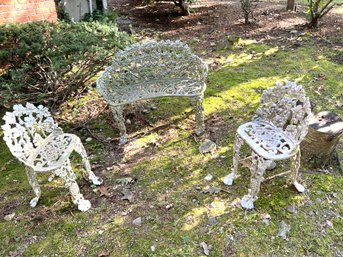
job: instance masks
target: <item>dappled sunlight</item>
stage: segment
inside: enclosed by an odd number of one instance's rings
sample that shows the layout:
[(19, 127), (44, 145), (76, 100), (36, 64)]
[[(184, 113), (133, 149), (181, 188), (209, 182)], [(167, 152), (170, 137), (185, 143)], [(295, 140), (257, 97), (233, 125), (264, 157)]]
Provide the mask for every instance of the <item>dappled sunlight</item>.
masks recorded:
[(271, 48), (262, 46), (259, 50), (259, 48), (255, 49), (255, 48), (245, 52), (236, 54), (230, 54), (229, 56), (220, 58), (219, 61), (222, 65), (222, 67), (235, 67), (254, 62), (259, 60), (263, 57), (271, 55), (277, 53), (280, 49), (277, 47), (273, 47)]
[[(255, 210), (246, 212), (240, 208), (239, 200), (247, 191), (250, 179), (250, 171), (243, 165), (238, 166), (240, 175), (231, 187), (223, 185), (223, 179), (230, 171), (232, 163), (233, 145), (236, 128), (255, 114), (263, 90), (274, 85), (275, 81), (289, 79), (304, 85), (307, 93), (319, 109), (333, 110), (342, 116), (342, 108), (337, 108), (336, 102), (340, 101), (343, 88), (343, 67), (330, 59), (334, 55), (331, 48), (323, 48), (315, 46), (290, 49), (260, 45), (255, 42), (218, 54), (213, 60), (218, 62), (218, 69), (210, 70), (204, 102), (204, 109), (207, 130), (203, 136), (194, 136), (194, 115), (189, 101), (182, 98), (166, 98), (153, 100), (157, 109), (141, 114), (142, 105), (127, 112), (132, 124), (128, 124), (129, 142), (123, 146), (118, 146), (116, 140), (105, 143), (95, 140), (86, 143), (87, 133), (80, 133), (87, 149), (98, 163), (97, 172), (102, 173), (110, 196), (101, 195), (95, 188), (90, 188), (83, 180), (81, 190), (92, 203), (92, 209), (87, 213), (80, 213), (72, 206), (66, 191), (60, 188), (60, 180), (55, 180), (43, 188), (44, 197), (36, 212), (29, 210), (26, 202), (31, 194), (23, 167), (14, 161), (8, 163), (12, 157), (8, 151), (0, 152), (0, 203), (9, 208), (5, 213), (16, 212), (16, 217), (11, 226), (4, 222), (0, 222), (1, 233), (0, 239), (8, 239), (7, 249), (20, 247), (25, 234), (42, 235), (42, 239), (32, 244), (28, 249), (27, 255), (38, 252), (48, 256), (52, 248), (59, 254), (66, 253), (77, 256), (81, 252), (86, 252), (91, 256), (109, 252), (112, 256), (140, 255), (163, 256), (199, 256), (203, 253), (198, 243), (205, 242), (214, 246), (209, 255), (222, 256), (228, 237), (232, 238), (231, 245), (237, 255), (269, 253), (276, 255), (285, 254), (294, 255), (318, 252), (322, 256), (338, 244), (342, 223), (334, 213), (341, 213), (343, 195), (342, 190), (343, 180), (338, 174), (302, 173), (302, 177), (309, 190), (304, 194), (297, 194), (293, 188), (285, 186), (285, 178), (268, 181), (262, 184)], [(109, 109), (94, 110), (95, 93), (90, 91), (80, 98), (81, 104), (76, 100), (63, 104), (58, 115), (67, 127), (87, 123), (95, 134), (102, 138), (116, 138), (118, 134)], [(199, 145), (207, 138), (217, 143), (217, 149), (209, 154), (199, 154)], [(283, 240), (277, 237), (280, 220), (292, 225), (289, 240)], [(107, 166), (101, 161), (119, 153), (124, 156), (112, 161), (115, 168)], [(124, 187), (134, 194), (133, 203), (122, 199)], [(134, 182), (123, 185), (117, 184), (116, 179), (128, 177), (133, 178)], [(131, 222), (138, 217), (142, 217), (142, 224), (136, 226)], [(298, 211), (293, 213), (287, 210), (293, 203)], [(205, 191), (211, 187), (221, 189), (216, 193)], [(46, 217), (39, 219), (42, 209), (48, 213)], [(204, 179), (209, 173), (214, 177), (209, 182)], [(242, 148), (242, 156), (249, 153), (249, 149)], [(19, 201), (18, 205), (7, 206), (15, 201)], [(213, 224), (209, 222), (209, 217), (215, 217)], [(80, 166), (78, 161), (77, 170), (78, 178)], [(151, 251), (153, 245), (156, 252)]]
[(340, 14), (343, 15), (343, 6), (338, 6), (336, 7), (331, 11), (336, 14)]
[(197, 227), (200, 223), (204, 222), (204, 218), (212, 216), (213, 217), (219, 216), (225, 213), (227, 209), (227, 205), (226, 204), (223, 200), (219, 199), (215, 199), (215, 200), (205, 206), (193, 208), (191, 211), (186, 214), (180, 219), (179, 224), (183, 222), (181, 229), (185, 231), (188, 231), (193, 229)]

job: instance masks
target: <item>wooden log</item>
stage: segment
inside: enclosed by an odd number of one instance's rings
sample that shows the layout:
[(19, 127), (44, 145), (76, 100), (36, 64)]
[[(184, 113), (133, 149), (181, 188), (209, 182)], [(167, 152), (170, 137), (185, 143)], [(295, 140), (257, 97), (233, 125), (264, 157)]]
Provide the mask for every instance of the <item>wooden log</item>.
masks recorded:
[(340, 139), (343, 134), (343, 122), (341, 118), (336, 114), (328, 111), (324, 111), (315, 115), (311, 120), (309, 126), (308, 133), (301, 145), (302, 160), (304, 164), (313, 168), (323, 168), (327, 165), (332, 164), (333, 160), (340, 162), (341, 161), (337, 160), (336, 147)]

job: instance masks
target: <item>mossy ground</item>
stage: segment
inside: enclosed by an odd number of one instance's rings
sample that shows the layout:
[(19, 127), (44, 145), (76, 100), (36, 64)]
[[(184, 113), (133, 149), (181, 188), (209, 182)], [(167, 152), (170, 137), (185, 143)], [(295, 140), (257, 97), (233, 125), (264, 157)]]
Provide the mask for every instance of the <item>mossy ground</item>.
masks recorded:
[[(241, 175), (230, 188), (222, 184), (222, 178), (228, 173), (232, 163), (232, 148), (235, 130), (239, 124), (250, 119), (258, 105), (259, 97), (264, 89), (273, 85), (276, 80), (294, 80), (303, 85), (308, 95), (316, 105), (316, 111), (331, 110), (343, 117), (343, 109), (336, 104), (343, 102), (343, 65), (335, 61), (335, 56), (342, 55), (342, 50), (310, 41), (297, 48), (278, 47), (259, 44), (254, 42), (244, 43), (231, 50), (216, 53), (217, 58), (208, 61), (217, 63), (217, 68), (210, 71), (204, 103), (207, 131), (201, 138), (194, 136), (194, 119), (189, 102), (181, 98), (164, 98), (151, 101), (157, 108), (144, 115), (145, 124), (137, 111), (132, 111), (132, 124), (128, 126), (131, 138), (130, 143), (122, 148), (96, 141), (86, 142), (87, 132), (79, 131), (91, 158), (95, 172), (104, 178), (109, 195), (100, 197), (100, 191), (91, 187), (80, 178), (79, 183), (86, 198), (91, 200), (93, 207), (89, 212), (81, 213), (72, 206), (67, 191), (59, 179), (48, 184), (46, 176), (40, 177), (43, 192), (41, 200), (34, 210), (27, 205), (32, 196), (23, 166), (12, 158), (4, 142), (0, 140), (0, 256), (16, 253), (28, 256), (204, 256), (199, 243), (204, 242), (213, 246), (209, 256), (343, 256), (343, 178), (337, 166), (328, 173), (302, 169), (301, 178), (309, 190), (300, 195), (292, 188), (286, 186), (286, 178), (279, 178), (263, 183), (255, 210), (247, 212), (236, 206), (235, 201), (246, 193), (249, 182), (249, 173), (247, 168), (240, 167)], [(118, 133), (112, 126), (110, 113), (106, 111), (99, 116), (89, 117), (83, 123), (88, 122), (89, 127), (99, 138), (117, 137)], [(74, 107), (79, 103), (72, 103), (60, 113), (60, 120), (68, 131), (75, 132), (75, 119), (96, 97), (91, 89), (89, 95), (82, 99), (83, 106)], [(218, 143), (218, 149), (212, 156), (199, 154), (198, 147), (206, 137)], [(279, 224), (282, 220), (291, 226), (289, 241), (277, 237)], [(125, 186), (134, 193), (134, 202), (123, 201), (121, 191)], [(116, 179), (130, 176), (135, 179), (135, 183), (124, 185), (117, 184)], [(207, 186), (219, 187), (226, 190), (216, 194), (203, 193)], [(15, 218), (10, 221), (3, 221), (4, 215), (15, 212)], [(79, 177), (80, 161), (74, 157), (74, 167)], [(138, 226), (132, 225), (132, 220), (142, 217), (142, 224)], [(210, 183), (203, 179), (209, 173), (215, 177)], [(263, 219), (270, 214), (270, 225), (264, 224)], [(297, 210), (294, 214), (287, 210), (292, 204)], [(209, 224), (209, 217), (216, 217), (216, 222)], [(103, 160), (113, 156), (112, 163)], [(150, 101), (143, 106), (148, 110)], [(278, 171), (285, 167), (279, 166)]]

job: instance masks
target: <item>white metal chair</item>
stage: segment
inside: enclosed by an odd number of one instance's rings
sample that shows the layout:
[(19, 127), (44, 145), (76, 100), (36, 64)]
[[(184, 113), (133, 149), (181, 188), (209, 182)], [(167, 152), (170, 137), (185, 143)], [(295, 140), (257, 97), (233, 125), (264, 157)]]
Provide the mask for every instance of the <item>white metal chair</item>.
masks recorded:
[(4, 133), (4, 139), (12, 154), (20, 161), (25, 164), (26, 171), (29, 182), (34, 192), (35, 196), (30, 202), (31, 207), (35, 207), (41, 195), (41, 191), (36, 176), (38, 172), (46, 172), (50, 171), (55, 175), (60, 177), (65, 180), (65, 185), (70, 191), (74, 203), (78, 205), (78, 209), (82, 211), (87, 211), (91, 206), (90, 202), (84, 198), (80, 191), (76, 181), (76, 177), (72, 169), (69, 157), (74, 150), (82, 157), (82, 161), (85, 168), (84, 174), (93, 184), (98, 185), (102, 183), (101, 179), (94, 175), (91, 169), (86, 152), (81, 142), (80, 138), (72, 134), (63, 133), (62, 129), (56, 124), (47, 108), (40, 105), (37, 107), (27, 102), (26, 106), (20, 105), (13, 105), (13, 112), (7, 112), (3, 118), (6, 124), (2, 126)]
[(224, 183), (231, 186), (237, 173), (240, 156), (240, 149), (244, 142), (248, 144), (252, 150), (251, 163), (251, 178), (250, 187), (247, 194), (242, 198), (241, 203), (242, 207), (249, 209), (255, 208), (253, 202), (257, 200), (261, 182), (264, 180), (265, 170), (270, 166), (273, 161), (291, 159), (291, 170), (278, 175), (291, 174), (290, 181), (299, 192), (304, 192), (305, 188), (297, 181), (298, 173), (300, 166), (300, 150), (299, 146), (301, 142), (307, 134), (308, 123), (311, 116), (310, 99), (306, 97), (304, 89), (299, 85), (293, 82), (286, 81), (284, 85), (277, 81), (276, 86), (264, 91), (260, 100), (261, 105), (252, 121), (241, 125), (237, 130), (234, 148), (233, 165), (232, 172), (224, 178)]
[(196, 125), (196, 133), (201, 134), (205, 131), (203, 112), (203, 97), (206, 86), (206, 82), (208, 71), (207, 64), (192, 52), (188, 45), (179, 41), (162, 40), (160, 41), (148, 41), (141, 44), (134, 44), (116, 53), (111, 66), (106, 69), (97, 80), (97, 90), (102, 97), (107, 101), (113, 113), (114, 118), (118, 125), (120, 132), (120, 144), (126, 143), (127, 137), (125, 122), (123, 115), (123, 105), (134, 102), (139, 100), (165, 96), (181, 96), (190, 97), (195, 111)]

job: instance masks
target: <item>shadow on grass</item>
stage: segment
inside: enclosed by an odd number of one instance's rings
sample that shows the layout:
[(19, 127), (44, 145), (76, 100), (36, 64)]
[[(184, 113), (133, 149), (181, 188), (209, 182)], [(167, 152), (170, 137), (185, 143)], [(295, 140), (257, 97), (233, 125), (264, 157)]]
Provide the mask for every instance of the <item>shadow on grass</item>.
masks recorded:
[[(343, 226), (338, 214), (342, 212), (343, 178), (332, 179), (331, 175), (304, 174), (304, 179), (310, 191), (303, 195), (297, 194), (293, 189), (284, 187), (286, 179), (282, 178), (264, 183), (254, 211), (245, 212), (235, 205), (235, 200), (245, 194), (249, 181), (249, 172), (241, 166), (242, 175), (231, 188), (225, 188), (220, 179), (228, 173), (232, 163), (232, 145), (236, 128), (242, 123), (250, 119), (255, 112), (260, 95), (265, 88), (272, 86), (277, 79), (294, 79), (304, 85), (308, 94), (317, 104), (318, 110), (333, 110), (342, 115), (342, 110), (335, 107), (343, 88), (342, 67), (328, 60), (331, 50), (311, 45), (295, 49), (274, 48), (264, 45), (249, 44), (226, 53), (222, 52), (216, 60), (222, 68), (210, 72), (204, 101), (207, 132), (202, 138), (193, 136), (194, 121), (189, 103), (181, 98), (164, 98), (148, 102), (157, 105), (156, 110), (144, 115), (148, 123), (138, 116), (139, 124), (150, 124), (142, 128), (133, 124), (127, 126), (131, 135), (131, 142), (123, 147), (103, 145), (99, 143), (85, 142), (86, 132), (79, 131), (89, 153), (99, 160), (99, 168), (110, 195), (101, 197), (81, 180), (82, 191), (95, 207), (88, 213), (77, 212), (68, 202), (65, 190), (54, 189), (47, 192), (35, 211), (27, 211), (30, 189), (22, 166), (15, 162), (9, 164), (1, 171), (0, 204), (6, 206), (18, 198), (19, 204), (7, 212), (15, 211), (16, 215), (10, 227), (6, 221), (0, 221), (0, 240), (5, 246), (0, 255), (5, 255), (24, 246), (29, 238), (37, 238), (25, 247), (27, 256), (36, 254), (72, 256), (85, 255), (94, 256), (104, 253), (115, 256), (199, 256), (203, 253), (199, 243), (204, 242), (213, 246), (211, 252), (212, 256), (221, 256), (230, 249), (237, 255), (311, 255), (315, 254), (329, 256), (339, 253)], [(78, 120), (82, 123), (87, 122), (93, 132), (104, 139), (118, 135), (113, 129), (111, 113), (107, 111), (89, 120)], [(201, 155), (198, 151), (199, 143), (206, 138), (214, 139), (220, 148), (214, 153), (226, 158), (213, 158), (209, 155)], [(276, 237), (281, 219), (291, 224), (290, 241), (285, 241)], [(100, 163), (103, 158), (117, 155), (118, 171), (107, 170), (113, 163)], [(2, 142), (0, 168), (13, 158)], [(120, 185), (115, 183), (116, 178), (128, 176), (138, 179), (134, 184)], [(124, 187), (134, 194), (134, 202), (129, 202), (121, 199)], [(208, 187), (220, 187), (227, 190), (213, 195), (203, 192)], [(68, 130), (81, 124), (72, 120), (64, 122)], [(142, 217), (142, 224), (135, 226), (131, 222), (138, 217)], [(287, 211), (288, 205), (296, 205), (297, 213)], [(210, 183), (203, 179), (209, 173), (215, 177)], [(270, 217), (269, 226), (262, 222), (267, 213)], [(44, 216), (38, 223), (29, 215)], [(130, 114), (133, 122), (138, 114), (138, 110)], [(47, 209), (49, 213), (45, 216), (39, 212)]]

